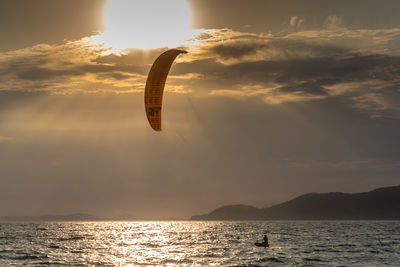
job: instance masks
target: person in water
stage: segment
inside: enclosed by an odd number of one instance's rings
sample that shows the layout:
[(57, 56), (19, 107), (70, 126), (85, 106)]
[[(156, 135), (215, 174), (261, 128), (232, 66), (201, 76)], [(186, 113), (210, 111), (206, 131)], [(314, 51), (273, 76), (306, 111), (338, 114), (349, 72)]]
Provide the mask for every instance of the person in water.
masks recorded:
[(264, 244), (268, 244), (268, 238), (266, 234), (265, 233), (263, 239), (264, 243), (263, 241)]

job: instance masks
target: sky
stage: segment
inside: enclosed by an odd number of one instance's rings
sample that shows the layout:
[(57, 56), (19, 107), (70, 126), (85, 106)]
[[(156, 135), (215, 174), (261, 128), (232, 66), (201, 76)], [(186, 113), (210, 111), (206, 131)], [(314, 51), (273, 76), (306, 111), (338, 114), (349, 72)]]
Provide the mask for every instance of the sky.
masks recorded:
[[(0, 0), (0, 216), (58, 214), (85, 212), (101, 216), (112, 216), (127, 212), (143, 218), (187, 217), (208, 212), (222, 205), (239, 204), (267, 207), (309, 192), (361, 192), (380, 187), (400, 184), (400, 19), (400, 2), (396, 0), (301, 0), (145, 0)], [(148, 124), (144, 110), (144, 88), (148, 72), (157, 56), (169, 48), (180, 48), (190, 52), (178, 57), (171, 70), (165, 90), (163, 104), (163, 132), (154, 132)]]

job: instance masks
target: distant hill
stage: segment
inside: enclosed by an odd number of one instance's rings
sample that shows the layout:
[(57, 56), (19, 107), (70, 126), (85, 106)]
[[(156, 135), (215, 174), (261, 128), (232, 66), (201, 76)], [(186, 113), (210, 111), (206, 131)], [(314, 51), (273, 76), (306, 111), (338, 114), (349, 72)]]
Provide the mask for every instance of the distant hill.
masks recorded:
[(266, 208), (260, 208), (244, 205), (232, 205), (220, 207), (208, 214), (202, 215), (192, 216), (190, 220), (375, 220), (396, 220), (400, 219), (400, 186), (395, 186), (376, 189), (369, 192), (351, 194), (335, 192), (318, 194), (319, 193), (312, 193), (303, 195), (283, 203)]
[(90, 214), (80, 213), (74, 213), (76, 214), (60, 215), (54, 215), (32, 216), (10, 216), (0, 217), (0, 221), (129, 221), (140, 220), (142, 219), (131, 214), (122, 214), (118, 216), (112, 217), (98, 217)]
[(0, 221), (98, 221), (102, 220), (102, 219), (93, 215), (81, 213), (75, 213), (77, 214), (59, 215), (54, 215), (32, 216), (10, 216), (0, 217)]

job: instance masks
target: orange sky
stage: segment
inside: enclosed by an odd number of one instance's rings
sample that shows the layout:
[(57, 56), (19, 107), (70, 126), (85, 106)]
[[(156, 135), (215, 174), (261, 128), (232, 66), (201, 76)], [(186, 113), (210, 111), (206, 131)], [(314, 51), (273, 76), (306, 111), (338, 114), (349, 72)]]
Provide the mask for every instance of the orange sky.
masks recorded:
[[(333, 191), (358, 192), (378, 187), (399, 184), (400, 159), (398, 137), (400, 133), (400, 20), (395, 11), (400, 8), (398, 1), (365, 1), (362, 8), (347, 1), (331, 1), (322, 5), (319, 1), (271, 0), (176, 1), (169, 6), (162, 6), (156, 1), (119, 1), (112, 2), (92, 0), (3, 0), (0, 4), (0, 149), (0, 215), (22, 215), (53, 213), (86, 212), (103, 215), (127, 212), (146, 217), (188, 216), (207, 212), (220, 205), (239, 203), (265, 207), (304, 193)], [(161, 52), (174, 47), (186, 49), (190, 54), (180, 56), (173, 67), (167, 82), (163, 111), (163, 132), (155, 133), (149, 126), (144, 112), (143, 97), (144, 84), (151, 64)], [(153, 17), (147, 20), (147, 8)]]

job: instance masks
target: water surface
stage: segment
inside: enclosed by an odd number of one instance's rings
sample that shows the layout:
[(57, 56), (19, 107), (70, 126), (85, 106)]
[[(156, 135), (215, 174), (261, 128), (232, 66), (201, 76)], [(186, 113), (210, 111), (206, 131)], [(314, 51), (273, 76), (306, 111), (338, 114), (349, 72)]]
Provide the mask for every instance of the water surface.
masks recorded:
[[(400, 221), (252, 221), (230, 222), (180, 222), (68, 222), (0, 223), (0, 266), (26, 265), (64, 265), (141, 266), (145, 265), (184, 266), (287, 266), (293, 265), (310, 266), (400, 266)], [(254, 242), (261, 241), (263, 233), (267, 231), (271, 247), (265, 249), (254, 246)]]

